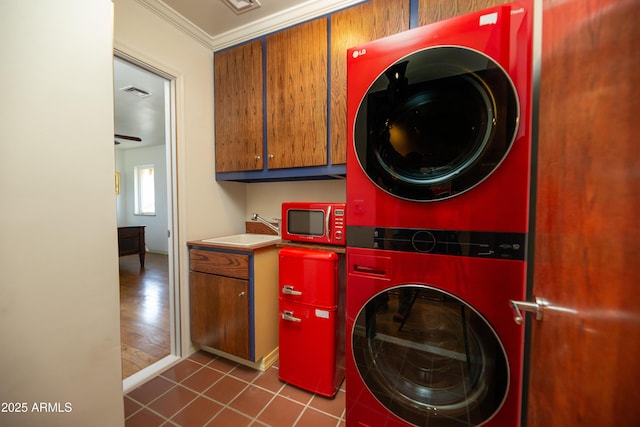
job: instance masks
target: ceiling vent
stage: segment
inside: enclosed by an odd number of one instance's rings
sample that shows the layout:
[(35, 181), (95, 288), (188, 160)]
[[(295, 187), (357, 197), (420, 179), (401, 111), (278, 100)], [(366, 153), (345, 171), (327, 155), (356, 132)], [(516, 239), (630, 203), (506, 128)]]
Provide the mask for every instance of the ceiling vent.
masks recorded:
[(147, 97), (151, 95), (151, 92), (146, 91), (138, 88), (131, 85), (120, 88), (120, 91), (130, 93), (137, 96), (141, 98)]
[(258, 0), (222, 0), (223, 4), (224, 3), (237, 14), (242, 14), (254, 9), (259, 8), (261, 5)]

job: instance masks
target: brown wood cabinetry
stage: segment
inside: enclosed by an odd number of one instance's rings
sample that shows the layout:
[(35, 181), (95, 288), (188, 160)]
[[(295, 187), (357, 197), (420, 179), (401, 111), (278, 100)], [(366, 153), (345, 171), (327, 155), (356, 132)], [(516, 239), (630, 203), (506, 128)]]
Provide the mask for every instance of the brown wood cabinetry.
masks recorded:
[(258, 170), (263, 168), (263, 42), (258, 40), (253, 42), (224, 51), (215, 54), (214, 69), (215, 100), (216, 172), (222, 172)]
[(278, 337), (278, 249), (274, 246), (244, 251), (222, 249), (202, 242), (188, 242), (190, 249), (190, 296), (191, 340), (209, 350), (238, 358), (239, 362), (258, 368), (266, 368), (277, 359)]
[(268, 160), (268, 169), (316, 166), (327, 165), (327, 20), (324, 18), (311, 21), (274, 34), (268, 37), (266, 43), (266, 76)]
[(331, 15), (331, 79), (330, 83), (331, 91), (331, 132), (330, 141), (332, 164), (346, 163), (346, 153), (347, 127), (346, 123), (347, 81), (347, 60), (346, 53), (347, 49), (364, 43), (401, 32), (409, 29), (409, 12), (410, 0), (373, 0)]
[(206, 273), (215, 274), (249, 280), (249, 256), (239, 254), (193, 249), (190, 253), (190, 262), (191, 270), (196, 271), (200, 271)]
[(346, 51), (349, 47), (409, 29), (410, 15), (410, 0), (372, 0), (357, 6), (277, 32), (261, 39), (220, 52), (215, 55), (216, 172), (218, 179), (249, 181), (343, 175), (345, 171), (346, 153)]
[(418, 25), (422, 26), (453, 17), (508, 3), (513, 0), (418, 0)]
[(248, 280), (238, 279), (194, 271), (190, 271), (191, 324), (191, 336), (193, 341), (245, 359), (249, 359), (249, 325)]

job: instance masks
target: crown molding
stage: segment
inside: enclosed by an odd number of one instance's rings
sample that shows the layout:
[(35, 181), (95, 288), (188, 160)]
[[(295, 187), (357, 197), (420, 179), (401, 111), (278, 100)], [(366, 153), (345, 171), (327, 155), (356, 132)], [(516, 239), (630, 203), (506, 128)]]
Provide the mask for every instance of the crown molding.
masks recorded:
[(135, 1), (148, 9), (186, 34), (210, 49), (214, 49), (213, 38), (190, 21), (160, 0), (135, 0)]
[(213, 36), (214, 51), (225, 48), (266, 35), (321, 16), (364, 2), (366, 0), (325, 0), (321, 2), (316, 0), (311, 0), (283, 11), (255, 21), (214, 37)]
[(167, 21), (214, 52), (243, 42), (248, 41), (321, 16), (367, 1), (368, 0), (324, 0), (320, 2), (316, 0), (311, 0), (274, 14), (213, 37), (199, 28), (183, 16), (167, 5), (161, 0), (136, 0), (136, 1)]

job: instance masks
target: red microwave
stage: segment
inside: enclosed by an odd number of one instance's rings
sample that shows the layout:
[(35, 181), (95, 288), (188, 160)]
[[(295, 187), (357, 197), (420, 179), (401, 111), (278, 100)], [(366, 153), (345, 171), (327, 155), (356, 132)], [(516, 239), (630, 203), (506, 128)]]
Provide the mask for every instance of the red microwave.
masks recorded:
[(284, 240), (335, 245), (346, 245), (345, 227), (346, 213), (346, 203), (310, 202), (286, 202), (282, 204), (282, 214), (281, 235)]

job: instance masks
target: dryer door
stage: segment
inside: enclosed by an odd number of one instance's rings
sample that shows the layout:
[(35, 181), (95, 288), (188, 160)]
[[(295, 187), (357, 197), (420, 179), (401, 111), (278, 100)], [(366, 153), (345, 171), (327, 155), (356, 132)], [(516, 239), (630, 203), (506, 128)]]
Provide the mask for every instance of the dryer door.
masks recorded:
[[(416, 425), (451, 426), (476, 426), (493, 417), (505, 401), (509, 380), (509, 373), (505, 351), (494, 330), (482, 316), (462, 300), (440, 290), (423, 285), (412, 284), (393, 288), (377, 295), (367, 303), (358, 315), (352, 333), (353, 352), (358, 371), (365, 385), (380, 403), (403, 420)], [(404, 319), (396, 316), (392, 322), (392, 313), (403, 313)]]
[(507, 154), (517, 134), (519, 111), (518, 99), (513, 83), (504, 69), (489, 57), (477, 51), (457, 46), (437, 46), (415, 52), (399, 60), (386, 69), (373, 83), (361, 101), (355, 120), (354, 139), (355, 151), (361, 166), (372, 182), (383, 190), (399, 198), (418, 201), (432, 201), (452, 197), (471, 189), (491, 174)]

